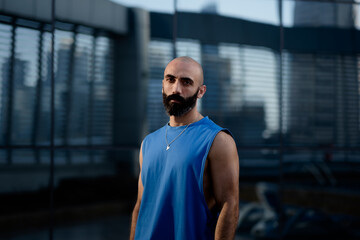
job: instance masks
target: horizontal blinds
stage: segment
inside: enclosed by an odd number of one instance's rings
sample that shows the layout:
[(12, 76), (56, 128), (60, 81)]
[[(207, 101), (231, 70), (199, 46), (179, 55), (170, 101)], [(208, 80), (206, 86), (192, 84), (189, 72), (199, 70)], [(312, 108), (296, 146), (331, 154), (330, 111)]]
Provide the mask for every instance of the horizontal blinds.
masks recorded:
[[(230, 129), (235, 137), (237, 144), (246, 146), (257, 145), (264, 145), (272, 137), (276, 136), (279, 126), (278, 75), (276, 62), (278, 57), (270, 49), (240, 45), (221, 43), (218, 47), (217, 79), (211, 80), (217, 84), (213, 89), (218, 93), (218, 99), (219, 109), (212, 110), (212, 114), (217, 118), (220, 124)], [(215, 90), (217, 86), (221, 89)], [(206, 63), (203, 68), (207, 68)]]
[(303, 54), (284, 52), (284, 70), (284, 131), (286, 134), (286, 144), (293, 145), (330, 146), (335, 145), (343, 147), (359, 146), (359, 82), (358, 65), (356, 57), (352, 56), (317, 54)]
[(47, 32), (43, 32), (42, 39), (41, 60), (41, 68), (40, 72), (41, 76), (41, 82), (38, 83), (41, 84), (41, 88), (39, 90), (40, 94), (39, 95), (39, 99), (36, 100), (39, 102), (39, 112), (37, 116), (38, 127), (35, 131), (37, 136), (36, 143), (40, 145), (50, 145), (50, 136), (49, 131), (50, 127), (51, 103), (51, 63), (51, 51), (50, 53), (51, 45), (51, 33)]
[(68, 31), (56, 30), (55, 33), (55, 60), (54, 64), (55, 72), (55, 135), (55, 144), (60, 145), (67, 144), (67, 140), (66, 136), (67, 130), (67, 123), (70, 122), (68, 118), (70, 108), (69, 101), (69, 92), (71, 88), (70, 82), (72, 79), (72, 70), (74, 65), (73, 58), (73, 52), (74, 42), (73, 33)]
[[(179, 39), (177, 43), (177, 56), (187, 55), (202, 63), (207, 91), (199, 105), (199, 109), (203, 114), (207, 115), (221, 125), (230, 129), (239, 144), (247, 145), (252, 144), (264, 144), (267, 137), (277, 132), (279, 115), (277, 92), (277, 79), (276, 56), (271, 50), (238, 45), (222, 43), (218, 45), (201, 45), (197, 40)], [(150, 43), (149, 51), (150, 65), (150, 76), (148, 100), (148, 106), (149, 132), (159, 127), (168, 119), (165, 114), (161, 98), (161, 83), (162, 75), (167, 63), (171, 60), (171, 42), (155, 40)]]
[[(113, 58), (113, 40), (104, 33), (98, 36), (94, 30), (80, 26), (76, 27), (68, 24), (66, 30), (55, 29), (55, 60), (54, 64), (55, 72), (55, 145), (78, 145), (111, 145), (113, 141)], [(30, 145), (50, 146), (51, 91), (51, 36), (49, 25), (41, 25), (34, 22), (18, 21), (18, 25), (26, 23), (29, 27), (0, 23), (0, 145)], [(44, 162), (49, 151), (21, 150), (12, 151), (1, 151), (3, 160), (21, 164), (39, 162)], [(87, 161), (96, 162), (103, 161), (107, 155), (106, 151), (101, 151), (95, 156), (82, 151), (62, 151), (56, 158), (56, 164)]]
[(5, 144), (7, 140), (6, 139), (6, 133), (8, 116), (9, 86), (10, 63), (11, 51), (12, 27), (8, 25), (0, 23), (0, 144)]
[(167, 64), (171, 61), (173, 52), (173, 45), (171, 41), (161, 41), (155, 40), (150, 42), (149, 47), (149, 78), (147, 107), (148, 131), (151, 132), (161, 127), (168, 121), (168, 117), (165, 113), (162, 101), (162, 82), (164, 70)]
[[(221, 43), (216, 45), (202, 44), (195, 40), (179, 39), (177, 43), (177, 56), (187, 55), (202, 63), (207, 91), (200, 105), (200, 111), (231, 131), (235, 137), (238, 146), (280, 146), (280, 125), (283, 136), (285, 146), (303, 146), (322, 147), (337, 146), (344, 147), (359, 146), (360, 141), (359, 130), (359, 61), (355, 56), (339, 54), (299, 53), (284, 51), (282, 57), (282, 78), (280, 79), (280, 54), (268, 48), (226, 43)], [(157, 40), (151, 41), (149, 49), (150, 74), (148, 106), (149, 132), (161, 126), (167, 119), (161, 102), (161, 84), (162, 74), (167, 62), (171, 60), (171, 42)], [(280, 89), (280, 80), (282, 84)]]
[(68, 119), (66, 131), (69, 144), (76, 144), (85, 145), (87, 141), (89, 119), (89, 106), (90, 88), (92, 80), (91, 76), (92, 56), (91, 52), (92, 48), (93, 38), (91, 35), (81, 34), (77, 33), (75, 37), (75, 43), (73, 61), (73, 66), (71, 76), (69, 80), (70, 87), (69, 92), (69, 100)]
[(12, 134), (11, 143), (13, 144), (24, 145), (32, 143), (34, 124), (35, 101), (36, 95), (36, 87), (39, 77), (38, 66), (39, 62), (38, 59), (39, 35), (39, 31), (18, 27), (15, 30), (15, 53), (13, 75), (13, 88), (12, 97), (13, 101), (11, 118), (12, 122), (12, 128), (11, 130)]
[(92, 103), (92, 109), (91, 140), (93, 144), (112, 144), (113, 138), (113, 108), (114, 110), (113, 101), (113, 60), (113, 42), (110, 38), (103, 36), (98, 36), (95, 40), (95, 48), (94, 73)]

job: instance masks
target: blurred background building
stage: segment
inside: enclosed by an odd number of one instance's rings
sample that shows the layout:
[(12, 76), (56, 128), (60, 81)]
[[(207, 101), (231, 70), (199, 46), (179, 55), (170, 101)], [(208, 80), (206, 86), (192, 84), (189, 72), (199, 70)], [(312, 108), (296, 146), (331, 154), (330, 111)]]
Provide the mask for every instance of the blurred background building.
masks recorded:
[[(290, 117), (285, 120), (289, 139), (293, 142), (299, 144), (307, 144), (311, 145), (315, 144), (326, 145), (338, 144), (344, 146), (354, 146), (358, 144), (360, 139), (358, 130), (359, 114), (359, 102), (355, 100), (358, 98), (359, 90), (358, 68), (356, 56), (340, 55), (323, 51), (318, 51), (311, 54), (291, 53), (287, 56), (290, 60), (288, 86), (288, 109)], [(349, 29), (354, 29), (357, 15), (356, 10), (352, 4), (344, 4), (339, 1), (338, 3), (318, 2), (296, 2), (294, 9), (294, 27), (330, 27)], [(322, 14), (318, 14), (321, 8)]]
[[(287, 0), (197, 1), (179, 0), (175, 1), (81, 0), (55, 0), (55, 22), (51, 14), (52, 0), (0, 0), (0, 239), (128, 239), (130, 212), (136, 199), (139, 149), (142, 140), (147, 134), (166, 124), (168, 120), (162, 104), (161, 83), (165, 66), (175, 56), (189, 55), (203, 65), (207, 92), (200, 104), (200, 111), (233, 133), (238, 147), (240, 160), (240, 180), (241, 218), (237, 239), (294, 239), (295, 235), (303, 239), (359, 239), (360, 220), (360, 106), (360, 59), (359, 2), (349, 0), (318, 1)], [(52, 49), (52, 35), (55, 41)]]

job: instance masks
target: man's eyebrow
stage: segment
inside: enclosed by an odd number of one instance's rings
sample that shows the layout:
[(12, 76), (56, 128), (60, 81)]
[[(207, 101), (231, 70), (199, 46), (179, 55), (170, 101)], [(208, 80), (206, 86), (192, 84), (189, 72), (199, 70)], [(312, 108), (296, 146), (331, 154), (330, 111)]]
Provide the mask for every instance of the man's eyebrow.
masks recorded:
[(176, 77), (170, 74), (167, 74), (166, 73), (165, 78), (174, 78)]
[(195, 82), (189, 77), (182, 77), (181, 80), (184, 81), (188, 81)]
[[(187, 81), (194, 82), (194, 80), (189, 77), (181, 77), (180, 80), (183, 81)], [(166, 74), (165, 77), (166, 78), (177, 78), (175, 76), (170, 74)]]

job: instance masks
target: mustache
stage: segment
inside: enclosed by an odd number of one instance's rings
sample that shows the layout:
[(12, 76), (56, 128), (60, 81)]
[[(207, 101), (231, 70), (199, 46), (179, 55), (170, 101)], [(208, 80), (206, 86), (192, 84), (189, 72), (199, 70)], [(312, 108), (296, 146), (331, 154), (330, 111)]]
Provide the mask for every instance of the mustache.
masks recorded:
[(170, 95), (166, 97), (166, 101), (168, 102), (172, 100), (179, 101), (177, 102), (183, 103), (185, 102), (185, 98), (184, 98), (177, 94), (173, 94), (171, 95)]

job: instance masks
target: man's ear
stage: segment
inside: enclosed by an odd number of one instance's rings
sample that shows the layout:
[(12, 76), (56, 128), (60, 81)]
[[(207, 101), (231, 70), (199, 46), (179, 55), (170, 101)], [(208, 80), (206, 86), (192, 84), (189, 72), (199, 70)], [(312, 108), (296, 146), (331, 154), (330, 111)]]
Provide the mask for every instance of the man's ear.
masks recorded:
[(199, 99), (201, 99), (204, 95), (206, 91), (206, 85), (202, 85), (201, 87), (200, 85), (199, 91), (197, 97)]

